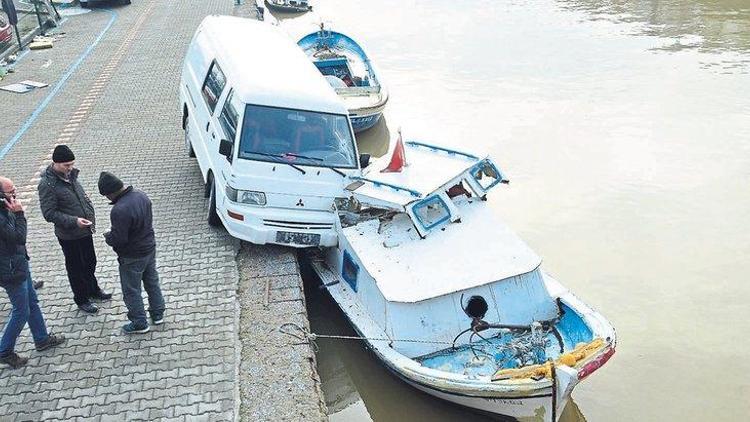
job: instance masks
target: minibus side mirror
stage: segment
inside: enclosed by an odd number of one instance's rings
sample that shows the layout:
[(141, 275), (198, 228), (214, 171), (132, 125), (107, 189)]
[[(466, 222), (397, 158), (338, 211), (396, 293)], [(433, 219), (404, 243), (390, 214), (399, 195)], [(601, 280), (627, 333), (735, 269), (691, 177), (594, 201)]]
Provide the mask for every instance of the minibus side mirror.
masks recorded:
[(365, 169), (368, 165), (369, 167), (371, 155), (369, 154), (360, 154), (359, 158), (360, 168)]
[(220, 142), (219, 149), (219, 153), (225, 156), (231, 163), (232, 157), (232, 155), (233, 143), (223, 138)]

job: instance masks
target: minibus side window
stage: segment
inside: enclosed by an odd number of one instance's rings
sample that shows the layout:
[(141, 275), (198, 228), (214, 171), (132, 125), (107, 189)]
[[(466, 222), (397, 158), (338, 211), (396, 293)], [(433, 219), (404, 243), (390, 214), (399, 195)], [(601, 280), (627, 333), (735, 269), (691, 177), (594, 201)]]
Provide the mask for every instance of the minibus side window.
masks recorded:
[(233, 143), (236, 137), (236, 134), (239, 115), (235, 106), (233, 103), (233, 90), (231, 90), (228, 95), (221, 113), (219, 117), (219, 122), (223, 130), (227, 140)]
[(215, 110), (218, 100), (226, 84), (226, 78), (223, 72), (215, 60), (211, 64), (202, 88), (202, 94), (211, 112)]

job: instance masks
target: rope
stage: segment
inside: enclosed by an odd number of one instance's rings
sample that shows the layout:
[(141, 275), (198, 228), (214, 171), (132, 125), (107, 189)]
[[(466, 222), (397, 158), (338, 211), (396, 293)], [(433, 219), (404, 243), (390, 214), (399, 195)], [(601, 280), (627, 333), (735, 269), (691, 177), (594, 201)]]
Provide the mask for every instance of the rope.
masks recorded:
[[(451, 345), (451, 342), (414, 339), (396, 339), (376, 337), (350, 336), (343, 335), (321, 334), (311, 333), (295, 323), (284, 323), (279, 327), (278, 331), (302, 341), (308, 340), (313, 342), (319, 338), (337, 339), (344, 340), (362, 340), (377, 341), (400, 342), (418, 343), (425, 344), (430, 344)], [(296, 332), (291, 331), (285, 328), (288, 327), (292, 327)]]

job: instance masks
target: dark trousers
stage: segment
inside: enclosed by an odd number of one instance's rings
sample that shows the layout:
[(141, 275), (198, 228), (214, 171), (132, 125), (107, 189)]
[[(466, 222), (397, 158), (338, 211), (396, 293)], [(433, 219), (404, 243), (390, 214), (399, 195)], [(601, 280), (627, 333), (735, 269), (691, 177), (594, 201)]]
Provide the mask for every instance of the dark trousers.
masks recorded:
[(74, 296), (74, 300), (77, 305), (82, 305), (90, 302), (90, 298), (100, 291), (97, 280), (95, 276), (96, 263), (97, 263), (92, 236), (87, 236), (81, 239), (69, 240), (58, 239), (63, 251), (65, 258), (65, 265), (70, 285)]
[(165, 302), (161, 291), (156, 264), (155, 251), (146, 256), (134, 258), (118, 257), (120, 277), (124, 301), (128, 311), (127, 318), (139, 327), (148, 326), (142, 295), (141, 284), (147, 293), (149, 306), (149, 313), (153, 319), (159, 319), (163, 316), (165, 309)]

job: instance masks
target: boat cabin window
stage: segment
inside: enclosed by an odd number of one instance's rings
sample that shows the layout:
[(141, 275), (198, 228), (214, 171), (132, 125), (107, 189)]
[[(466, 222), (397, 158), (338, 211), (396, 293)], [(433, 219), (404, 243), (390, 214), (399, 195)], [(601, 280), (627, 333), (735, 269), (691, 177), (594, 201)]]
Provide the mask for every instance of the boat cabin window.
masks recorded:
[(354, 139), (350, 129), (348, 116), (254, 105), (246, 105), (241, 134), (239, 158), (260, 161), (277, 162), (281, 159), (298, 165), (347, 168), (357, 168), (357, 160)]
[(486, 191), (493, 187), (502, 181), (502, 175), (491, 161), (486, 160), (483, 161), (473, 168), (471, 172), (472, 176), (482, 188), (482, 189)]
[(425, 231), (429, 230), (450, 219), (450, 211), (447, 205), (440, 196), (431, 196), (413, 205), (412, 209), (413, 213), (416, 218), (418, 223), (423, 227)]
[(202, 88), (202, 94), (211, 112), (213, 113), (226, 84), (226, 77), (218, 64), (214, 59), (209, 69)]

